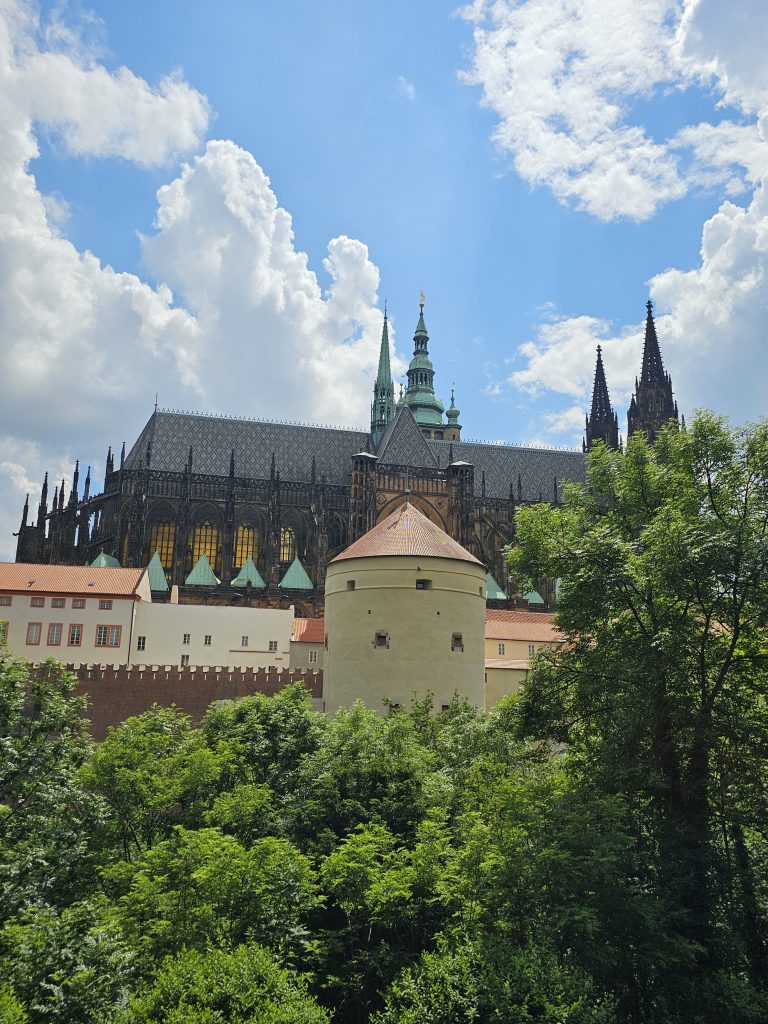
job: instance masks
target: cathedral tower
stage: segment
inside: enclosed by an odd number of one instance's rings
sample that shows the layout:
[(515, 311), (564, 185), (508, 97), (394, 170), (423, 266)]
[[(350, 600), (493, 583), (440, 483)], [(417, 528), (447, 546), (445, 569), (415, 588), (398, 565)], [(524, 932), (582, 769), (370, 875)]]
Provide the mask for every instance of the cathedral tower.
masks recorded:
[(426, 437), (442, 439), (444, 426), (443, 419), (444, 407), (442, 402), (436, 397), (433, 384), (434, 376), (434, 369), (429, 357), (428, 348), (429, 337), (423, 316), (424, 296), (422, 291), (420, 299), (420, 314), (414, 337), (414, 353), (407, 372), (408, 384), (403, 401), (409, 406), (417, 423)]
[(394, 387), (391, 370), (388, 330), (388, 318), (385, 304), (385, 309), (377, 376), (373, 391), (373, 399), (371, 409), (371, 433), (372, 445), (375, 450), (385, 431), (388, 424), (394, 417), (396, 408), (394, 398)]
[(585, 452), (590, 449), (595, 441), (603, 441), (607, 447), (617, 449), (619, 445), (617, 416), (611, 406), (604, 370), (600, 345), (598, 345), (591, 411), (586, 420), (585, 436), (582, 447)]
[(673, 397), (671, 378), (664, 370), (653, 316), (651, 300), (646, 303), (647, 313), (642, 370), (640, 380), (635, 382), (635, 392), (632, 397), (628, 413), (628, 435), (638, 432), (645, 432), (649, 441), (653, 442), (663, 426), (670, 420), (678, 421), (678, 409)]

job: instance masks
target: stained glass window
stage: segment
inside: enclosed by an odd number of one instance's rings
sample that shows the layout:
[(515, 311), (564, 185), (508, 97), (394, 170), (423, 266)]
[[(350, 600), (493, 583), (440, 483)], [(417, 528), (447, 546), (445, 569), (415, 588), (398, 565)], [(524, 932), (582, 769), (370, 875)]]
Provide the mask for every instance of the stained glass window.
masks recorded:
[(195, 565), (201, 556), (205, 554), (214, 572), (220, 572), (220, 536), (218, 528), (212, 524), (207, 522), (197, 526), (194, 531), (193, 537), (191, 565)]
[(280, 562), (286, 564), (290, 563), (294, 560), (296, 553), (295, 535), (293, 529), (287, 527), (281, 528), (280, 553)]
[(175, 536), (175, 522), (154, 522), (150, 527), (146, 558), (147, 563), (157, 549), (161, 562), (165, 571), (170, 571), (172, 567)]
[(234, 567), (239, 570), (250, 556), (255, 564), (258, 564), (261, 552), (260, 535), (254, 527), (246, 525), (242, 525), (237, 528), (234, 557)]

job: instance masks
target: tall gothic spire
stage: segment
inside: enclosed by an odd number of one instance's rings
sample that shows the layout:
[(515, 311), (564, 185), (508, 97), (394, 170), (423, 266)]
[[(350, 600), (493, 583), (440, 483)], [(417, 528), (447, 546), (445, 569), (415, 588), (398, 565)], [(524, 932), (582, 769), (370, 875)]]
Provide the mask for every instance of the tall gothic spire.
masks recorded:
[(671, 420), (678, 421), (678, 408), (673, 396), (671, 377), (664, 369), (653, 316), (653, 303), (648, 299), (643, 358), (641, 376), (631, 400), (628, 412), (628, 435), (638, 432), (645, 432), (650, 442), (654, 441), (662, 427)]
[(377, 376), (373, 391), (373, 399), (371, 409), (371, 436), (374, 448), (379, 444), (388, 424), (394, 417), (396, 409), (394, 398), (394, 387), (391, 370), (387, 309), (385, 303), (385, 310), (381, 341)]
[(434, 368), (429, 356), (428, 348), (429, 336), (425, 324), (423, 311), (425, 302), (424, 293), (421, 292), (419, 305), (420, 311), (419, 318), (414, 335), (414, 352), (407, 374), (408, 381), (404, 402), (410, 407), (415, 419), (426, 436), (431, 437), (435, 435), (435, 427), (438, 436), (442, 437), (444, 424), (443, 419), (444, 407), (442, 402), (436, 397), (434, 387)]
[(606, 446), (614, 449), (618, 448), (618, 420), (616, 414), (610, 405), (610, 401), (602, 358), (601, 345), (597, 345), (597, 357), (590, 415), (586, 419), (586, 429), (582, 447), (584, 451), (589, 450), (594, 442), (600, 440), (604, 442)]

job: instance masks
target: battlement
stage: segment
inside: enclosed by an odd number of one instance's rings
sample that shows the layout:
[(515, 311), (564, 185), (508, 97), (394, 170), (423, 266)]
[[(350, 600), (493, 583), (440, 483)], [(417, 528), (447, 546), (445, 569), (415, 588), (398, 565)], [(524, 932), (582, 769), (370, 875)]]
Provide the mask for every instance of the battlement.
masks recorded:
[[(323, 671), (244, 667), (232, 668), (218, 666), (134, 665), (67, 664), (65, 668), (78, 679), (76, 695), (87, 695), (89, 703), (87, 715), (91, 723), (90, 731), (95, 740), (103, 740), (109, 727), (118, 725), (127, 718), (147, 711), (154, 705), (175, 706), (191, 717), (194, 725), (198, 725), (210, 705), (216, 701), (234, 700), (260, 693), (270, 697), (292, 683), (303, 682), (317, 708), (323, 697)], [(31, 670), (41, 667), (35, 663)]]

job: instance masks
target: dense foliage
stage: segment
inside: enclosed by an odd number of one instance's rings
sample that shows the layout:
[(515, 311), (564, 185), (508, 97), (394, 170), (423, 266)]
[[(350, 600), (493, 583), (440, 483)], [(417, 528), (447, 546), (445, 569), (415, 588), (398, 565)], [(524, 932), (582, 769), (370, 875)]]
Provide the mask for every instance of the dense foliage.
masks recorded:
[(491, 1024), (756, 1024), (768, 1019), (766, 945), (768, 866), (765, 769), (768, 750), (765, 629), (768, 598), (768, 434), (763, 427), (738, 435), (716, 420), (701, 416), (688, 431), (663, 436), (653, 449), (634, 438), (623, 455), (599, 448), (591, 455), (588, 488), (571, 490), (563, 508), (533, 507), (520, 512), (514, 568), (521, 578), (559, 577), (559, 618), (568, 642), (537, 659), (523, 695), (482, 714), (457, 701), (437, 716), (427, 700), (382, 716), (358, 705), (331, 718), (315, 713), (301, 686), (212, 708), (198, 729), (175, 709), (155, 708), (92, 744), (81, 726), (82, 701), (73, 697), (73, 681), (54, 662), (31, 684), (25, 663), (0, 652), (0, 1024), (322, 1024)]

